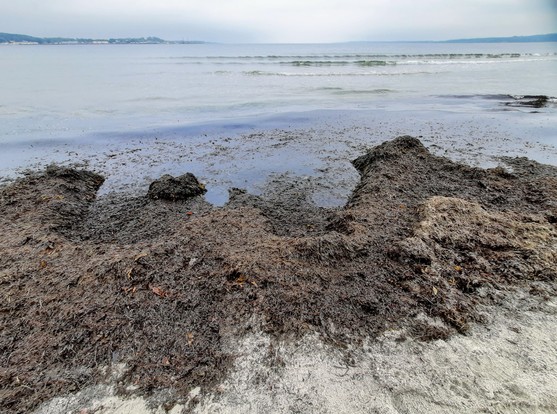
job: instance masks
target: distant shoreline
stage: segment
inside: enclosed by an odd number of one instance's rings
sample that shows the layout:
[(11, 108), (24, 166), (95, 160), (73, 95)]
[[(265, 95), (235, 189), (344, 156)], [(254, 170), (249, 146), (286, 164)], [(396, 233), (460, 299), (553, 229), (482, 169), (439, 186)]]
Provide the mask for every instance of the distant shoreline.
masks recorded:
[(529, 43), (552, 42), (557, 42), (557, 33), (552, 33), (550, 34), (543, 34), (527, 36), (498, 37), (477, 38), (461, 39), (456, 39), (438, 42), (435, 43)]
[[(165, 40), (158, 37), (120, 38), (97, 39), (87, 38), (37, 37), (20, 34), (0, 33), (0, 45), (4, 44), (23, 45), (88, 45), (111, 44), (210, 44), (216, 42), (209, 42), (198, 40)], [(557, 33), (526, 36), (497, 37), (477, 38), (467, 38), (436, 41), (430, 40), (423, 40), (415, 41), (411, 40), (389, 41), (376, 41), (368, 40), (360, 41), (338, 42), (339, 43), (530, 43), (557, 42)]]
[(27, 45), (82, 45), (117, 44), (204, 44), (209, 42), (193, 40), (193, 41), (188, 40), (170, 41), (155, 37), (125, 38), (91, 39), (93, 38), (65, 38), (61, 37), (45, 38), (19, 34), (0, 33), (0, 44)]

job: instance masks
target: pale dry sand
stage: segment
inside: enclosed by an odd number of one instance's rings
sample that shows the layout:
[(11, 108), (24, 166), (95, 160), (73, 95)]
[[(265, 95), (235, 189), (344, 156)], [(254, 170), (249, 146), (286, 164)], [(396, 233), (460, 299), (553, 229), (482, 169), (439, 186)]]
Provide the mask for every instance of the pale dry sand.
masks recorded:
[(446, 341), (422, 342), (406, 339), (401, 331), (389, 331), (376, 341), (371, 341), (346, 351), (326, 345), (314, 335), (298, 341), (274, 341), (258, 332), (243, 338), (231, 338), (230, 346), (238, 356), (233, 369), (225, 381), (213, 390), (193, 389), (189, 400), (170, 406), (160, 403), (166, 399), (162, 393), (148, 399), (137, 396), (126, 398), (116, 397), (113, 386), (97, 386), (68, 397), (57, 398), (38, 409), (35, 414), (74, 413), (120, 414), (207, 413), (386, 413), (557, 413), (557, 300), (543, 302), (515, 291), (512, 305), (483, 308), (489, 322), (485, 325), (475, 325), (467, 336), (457, 335)]
[(377, 342), (372, 342), (353, 350), (351, 361), (346, 361), (342, 354), (324, 345), (315, 337), (293, 344), (282, 344), (274, 352), (284, 365), (277, 368), (269, 367), (265, 362), (269, 342), (268, 338), (256, 335), (245, 339), (241, 348), (245, 356), (238, 359), (236, 370), (222, 386), (222, 392), (205, 397), (195, 411), (199, 413), (461, 413), (509, 413), (542, 412), (553, 413), (557, 411), (557, 332), (557, 302), (547, 304), (545, 311), (526, 311), (519, 314), (498, 309), (490, 309), (492, 321), (486, 326), (476, 326), (470, 335), (454, 337), (447, 341), (440, 340), (430, 343), (421, 343), (410, 340), (399, 342), (400, 332), (389, 332)]

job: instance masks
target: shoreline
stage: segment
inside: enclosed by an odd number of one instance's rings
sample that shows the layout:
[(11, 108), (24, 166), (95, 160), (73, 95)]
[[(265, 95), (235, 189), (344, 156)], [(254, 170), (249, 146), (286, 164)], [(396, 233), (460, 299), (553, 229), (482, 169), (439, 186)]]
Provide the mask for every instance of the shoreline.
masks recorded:
[(419, 137), (432, 152), (473, 166), (494, 167), (500, 163), (499, 156), (525, 156), (541, 163), (556, 164), (557, 147), (553, 141), (557, 133), (557, 125), (552, 122), (553, 114), (512, 111), (463, 113), (440, 110), (405, 110), (377, 109), (354, 111), (327, 110), (293, 113), (159, 129), (145, 132), (104, 133), (68, 140), (6, 145), (0, 164), (0, 175), (6, 183), (28, 169), (37, 170), (52, 162), (69, 166), (84, 166), (108, 177), (100, 194), (119, 193), (136, 194), (144, 191), (151, 180), (164, 174), (179, 175), (189, 170), (211, 186), (207, 197), (213, 204), (222, 205), (226, 202), (228, 189), (234, 187), (243, 188), (255, 194), (261, 194), (269, 183), (283, 175), (292, 179), (316, 182), (315, 203), (324, 206), (343, 205), (359, 178), (348, 162), (370, 147), (392, 137), (407, 134)]
[(556, 56), (555, 44), (353, 44), (326, 45), (223, 45), (66, 48), (6, 47), (0, 82), (5, 101), (0, 105), (0, 344), (0, 412), (8, 414), (177, 414), (302, 413), (314, 414), (510, 412), (557, 412), (557, 111)]

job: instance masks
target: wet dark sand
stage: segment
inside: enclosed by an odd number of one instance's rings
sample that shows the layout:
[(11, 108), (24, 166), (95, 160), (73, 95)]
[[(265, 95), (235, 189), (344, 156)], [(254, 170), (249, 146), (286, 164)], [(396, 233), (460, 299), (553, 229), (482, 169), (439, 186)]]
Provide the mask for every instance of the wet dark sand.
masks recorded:
[(553, 108), (542, 109), (540, 113), (531, 113), (531, 109), (507, 108), (497, 101), (484, 100), (490, 104), (484, 108), (471, 107), (466, 113), (466, 107), (453, 111), (446, 105), (436, 109), (421, 110), (404, 108), (398, 110), (380, 109), (372, 111), (328, 111), (270, 116), (263, 118), (227, 121), (219, 123), (150, 131), (131, 131), (89, 136), (65, 140), (4, 144), (0, 156), (0, 177), (11, 180), (28, 167), (35, 170), (54, 162), (63, 165), (79, 165), (102, 174), (107, 179), (100, 190), (100, 195), (112, 192), (138, 194), (145, 192), (150, 182), (164, 174), (179, 175), (190, 171), (208, 185), (207, 201), (222, 206), (228, 198), (228, 189), (233, 187), (244, 188), (254, 194), (262, 194), (269, 183), (296, 180), (313, 189), (313, 201), (320, 206), (340, 206), (345, 203), (359, 178), (349, 162), (369, 148), (393, 137), (406, 134), (418, 137), (432, 153), (474, 166), (493, 167), (500, 164), (499, 156), (524, 156), (542, 163), (557, 165), (557, 124)]

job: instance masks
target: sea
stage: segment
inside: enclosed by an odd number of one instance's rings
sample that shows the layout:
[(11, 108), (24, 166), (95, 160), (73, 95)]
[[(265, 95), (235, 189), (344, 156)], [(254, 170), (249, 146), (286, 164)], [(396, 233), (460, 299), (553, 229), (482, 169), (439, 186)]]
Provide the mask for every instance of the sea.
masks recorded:
[[(552, 149), (557, 143), (557, 43), (393, 43), (357, 42), (337, 44), (194, 44), (126, 45), (0, 45), (0, 176), (11, 177), (25, 168), (60, 160), (60, 145), (67, 146), (100, 143), (106, 147), (136, 139), (186, 140), (201, 136), (216, 140), (251, 131), (314, 127), (330, 119), (352, 119), (354, 123), (384, 119), (392, 126), (406, 126), (407, 133), (424, 133), (413, 126), (430, 119), (443, 124), (443, 115), (471, 121), (489, 116), (491, 120), (476, 124), (477, 128), (504, 123), (499, 135), (521, 135)], [(520, 98), (529, 95), (544, 95), (550, 97), (545, 108), (515, 106)], [(456, 128), (443, 129), (443, 134), (463, 134)]]

